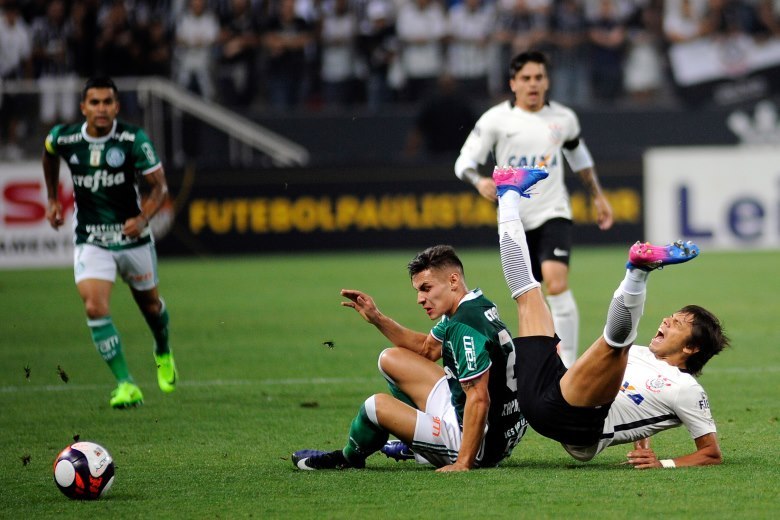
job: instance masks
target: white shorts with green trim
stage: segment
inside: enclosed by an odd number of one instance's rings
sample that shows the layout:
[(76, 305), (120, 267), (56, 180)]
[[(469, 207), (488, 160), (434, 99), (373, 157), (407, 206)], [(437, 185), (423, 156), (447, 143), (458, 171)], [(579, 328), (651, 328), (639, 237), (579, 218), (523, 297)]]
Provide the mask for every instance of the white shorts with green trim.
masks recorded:
[(136, 247), (120, 250), (110, 250), (89, 244), (78, 244), (74, 250), (74, 275), (76, 284), (87, 279), (98, 279), (114, 282), (118, 271), (125, 283), (137, 290), (149, 290), (157, 286), (158, 282), (156, 251), (152, 242)]
[[(456, 412), (451, 400), (451, 394), (446, 376), (443, 376), (434, 386), (429, 395), (426, 403), (425, 412), (417, 410), (417, 419), (412, 447), (417, 462), (422, 464), (429, 463), (436, 467), (441, 467), (455, 463), (461, 447), (462, 435)], [(477, 459), (479, 460), (483, 451), (481, 446)]]

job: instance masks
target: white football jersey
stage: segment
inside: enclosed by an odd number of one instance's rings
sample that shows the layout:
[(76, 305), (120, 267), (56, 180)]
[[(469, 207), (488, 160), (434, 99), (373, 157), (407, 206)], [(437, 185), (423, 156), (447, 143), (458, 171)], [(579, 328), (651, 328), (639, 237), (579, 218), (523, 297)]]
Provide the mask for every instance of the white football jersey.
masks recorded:
[(622, 386), (607, 416), (601, 439), (597, 445), (586, 449), (564, 446), (571, 455), (580, 460), (588, 460), (608, 446), (633, 442), (664, 430), (684, 424), (693, 439), (717, 431), (711, 413), (708, 398), (703, 388), (694, 377), (655, 357), (647, 347), (633, 345), (629, 353), (629, 359)]
[(528, 112), (516, 106), (508, 100), (491, 108), (482, 115), (461, 149), (461, 155), (479, 164), (485, 164), (489, 154), (493, 154), (493, 158), (498, 166), (524, 167), (545, 163), (550, 176), (532, 187), (532, 197), (520, 203), (521, 219), (526, 230), (536, 229), (550, 219), (558, 217), (572, 219), (568, 193), (564, 183), (563, 156), (561, 150), (564, 143), (578, 138), (580, 134), (579, 120), (573, 110), (552, 100), (537, 112)]

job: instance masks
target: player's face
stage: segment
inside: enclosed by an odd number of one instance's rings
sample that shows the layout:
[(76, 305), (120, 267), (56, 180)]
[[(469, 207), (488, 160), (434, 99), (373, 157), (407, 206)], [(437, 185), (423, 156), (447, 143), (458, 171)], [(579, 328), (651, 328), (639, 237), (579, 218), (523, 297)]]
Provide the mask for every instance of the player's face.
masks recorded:
[(109, 133), (119, 111), (119, 104), (116, 98), (114, 90), (110, 88), (91, 88), (87, 92), (85, 97), (80, 106), (87, 123), (87, 132), (93, 136), (102, 136)]
[(527, 62), (510, 80), (510, 87), (515, 95), (515, 105), (527, 111), (537, 111), (543, 108), (549, 86), (549, 81), (545, 65), (533, 62)]
[(649, 348), (656, 358), (666, 360), (670, 365), (679, 366), (692, 354), (699, 349), (690, 346), (689, 342), (691, 337), (693, 321), (693, 315), (677, 312), (663, 320), (656, 334), (650, 342)]
[(421, 305), (431, 320), (435, 320), (444, 315), (451, 315), (457, 310), (458, 300), (456, 292), (460, 279), (458, 274), (450, 270), (436, 269), (426, 269), (413, 276), (412, 283), (417, 292), (417, 303)]

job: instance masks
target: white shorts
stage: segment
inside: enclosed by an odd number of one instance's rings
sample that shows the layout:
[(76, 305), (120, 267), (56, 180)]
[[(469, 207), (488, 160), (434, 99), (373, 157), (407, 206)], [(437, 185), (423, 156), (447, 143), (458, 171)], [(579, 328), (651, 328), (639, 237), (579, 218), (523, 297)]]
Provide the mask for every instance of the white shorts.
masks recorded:
[[(428, 397), (426, 404), (425, 411), (417, 411), (417, 419), (412, 446), (417, 463), (429, 463), (437, 467), (441, 467), (455, 463), (461, 447), (462, 433), (455, 409), (451, 401), (451, 394), (446, 376), (443, 376), (435, 385)], [(477, 459), (479, 460), (483, 451), (481, 448)]]
[(139, 290), (150, 290), (157, 286), (158, 282), (156, 254), (154, 244), (150, 242), (141, 246), (120, 250), (110, 250), (89, 244), (78, 244), (74, 250), (74, 275), (76, 284), (86, 279), (98, 279), (114, 282), (118, 271), (126, 283), (134, 289)]

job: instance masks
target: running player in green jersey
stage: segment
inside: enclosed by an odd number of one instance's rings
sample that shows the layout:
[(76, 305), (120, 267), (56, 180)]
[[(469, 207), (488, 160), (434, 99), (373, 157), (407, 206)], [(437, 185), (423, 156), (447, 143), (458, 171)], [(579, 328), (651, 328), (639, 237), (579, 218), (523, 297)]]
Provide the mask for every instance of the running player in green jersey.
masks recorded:
[[(451, 247), (440, 245), (423, 250), (407, 266), (420, 304), (431, 320), (442, 318), (428, 334), (410, 330), (381, 313), (370, 296), (356, 290), (342, 290), (341, 294), (349, 300), (341, 304), (353, 308), (368, 322), (375, 326), (395, 347), (384, 350), (379, 357), (379, 368), (389, 385), (392, 395), (376, 394), (367, 399), (352, 422), (346, 447), (337, 451), (299, 450), (292, 455), (293, 464), (299, 469), (310, 470), (365, 467), (365, 458), (384, 447), (389, 435), (394, 434), (414, 451), (406, 457), (438, 467), (438, 471), (465, 471), (475, 468), (492, 467), (510, 455), (526, 431), (526, 422), (517, 404), (516, 355), (510, 334), (500, 320), (495, 305), (482, 295), (479, 289), (470, 290), (466, 287), (463, 265)], [(443, 366), (435, 362), (443, 359)]]
[[(55, 230), (64, 223), (63, 207), (58, 198), (60, 157), (66, 162), (71, 172), (75, 198), (74, 227), (75, 235), (74, 268), (76, 286), (83, 301), (93, 342), (119, 383), (111, 395), (110, 407), (125, 408), (142, 404), (143, 396), (128, 369), (119, 335), (113, 323), (110, 311), (110, 298), (117, 272), (129, 286), (135, 300), (154, 336), (154, 351), (159, 387), (168, 394), (176, 389), (177, 373), (168, 338), (168, 313), (164, 301), (159, 297), (156, 255), (149, 222), (165, 201), (168, 191), (163, 169), (152, 144), (143, 130), (118, 120), (119, 105), (117, 88), (110, 78), (90, 78), (84, 87), (80, 107), (86, 121), (81, 124), (55, 126), (47, 136), (42, 160), (48, 198), (47, 219)], [(142, 204), (138, 189), (140, 177), (149, 185), (150, 193)]]

